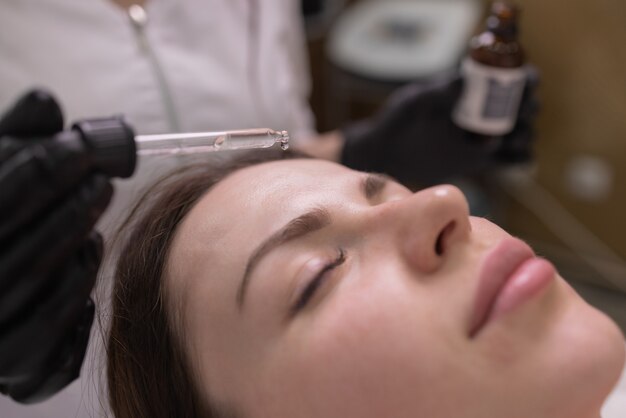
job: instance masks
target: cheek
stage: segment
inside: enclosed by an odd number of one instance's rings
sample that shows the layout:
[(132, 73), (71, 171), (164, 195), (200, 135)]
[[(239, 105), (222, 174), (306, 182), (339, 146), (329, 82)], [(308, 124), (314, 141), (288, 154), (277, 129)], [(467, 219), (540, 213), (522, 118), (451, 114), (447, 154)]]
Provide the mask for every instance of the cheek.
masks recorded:
[(327, 304), (318, 306), (296, 331), (290, 341), (293, 345), (283, 357), (284, 381), (292, 383), (284, 389), (291, 393), (292, 399), (298, 398), (319, 416), (401, 416), (400, 411), (419, 411), (427, 416), (435, 416), (433, 412), (441, 409), (439, 400), (450, 388), (448, 380), (458, 355), (453, 355), (455, 344), (450, 343), (453, 339), (435, 318), (434, 305), (425, 294), (416, 294), (416, 289), (400, 280), (377, 280), (357, 287), (345, 286)]

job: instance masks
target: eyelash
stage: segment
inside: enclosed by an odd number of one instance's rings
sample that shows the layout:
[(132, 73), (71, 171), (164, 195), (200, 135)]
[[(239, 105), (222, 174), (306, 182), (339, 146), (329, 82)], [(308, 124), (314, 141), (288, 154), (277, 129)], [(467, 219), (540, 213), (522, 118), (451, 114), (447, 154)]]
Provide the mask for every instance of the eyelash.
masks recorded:
[(339, 249), (338, 255), (335, 259), (324, 266), (320, 270), (310, 281), (301, 293), (296, 302), (291, 309), (291, 317), (300, 311), (305, 308), (308, 303), (312, 298), (326, 277), (328, 273), (345, 262), (346, 256), (343, 249)]

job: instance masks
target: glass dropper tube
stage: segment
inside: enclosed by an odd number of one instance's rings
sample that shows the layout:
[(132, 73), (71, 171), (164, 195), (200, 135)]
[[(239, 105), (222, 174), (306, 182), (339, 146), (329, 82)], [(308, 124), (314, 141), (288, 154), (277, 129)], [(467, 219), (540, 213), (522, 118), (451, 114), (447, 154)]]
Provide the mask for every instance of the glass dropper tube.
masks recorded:
[(209, 132), (170, 134), (140, 135), (135, 136), (138, 155), (156, 155), (189, 154), (222, 151), (227, 150), (235, 150), (269, 148), (278, 143), (283, 150), (289, 149), (289, 135), (287, 131), (276, 131), (271, 129), (261, 128), (257, 129)]

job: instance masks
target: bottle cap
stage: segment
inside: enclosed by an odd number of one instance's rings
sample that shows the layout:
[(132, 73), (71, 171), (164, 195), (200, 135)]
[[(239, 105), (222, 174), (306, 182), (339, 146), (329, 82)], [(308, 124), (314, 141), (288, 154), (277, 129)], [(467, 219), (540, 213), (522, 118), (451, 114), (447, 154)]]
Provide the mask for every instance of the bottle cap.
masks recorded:
[(516, 18), (520, 10), (518, 6), (512, 2), (503, 0), (499, 0), (492, 3), (491, 13), (502, 19), (511, 20)]
[(492, 3), (491, 13), (487, 20), (487, 28), (492, 32), (498, 35), (506, 37), (516, 37), (518, 33), (518, 25), (517, 21), (519, 16), (520, 10), (518, 6), (511, 2), (499, 0)]
[(72, 129), (78, 131), (81, 135), (82, 139), (90, 153), (96, 167), (105, 174), (111, 177), (118, 177), (125, 178), (129, 177), (133, 174), (136, 164), (136, 145), (134, 139), (135, 135), (133, 129), (125, 122), (121, 116), (116, 117), (84, 120), (74, 123)]

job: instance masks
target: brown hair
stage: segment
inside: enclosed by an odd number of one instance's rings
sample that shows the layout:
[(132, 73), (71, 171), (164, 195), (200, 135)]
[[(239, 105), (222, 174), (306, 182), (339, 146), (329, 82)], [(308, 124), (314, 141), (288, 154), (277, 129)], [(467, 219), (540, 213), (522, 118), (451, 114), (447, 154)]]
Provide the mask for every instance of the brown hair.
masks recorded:
[(266, 151), (240, 157), (227, 163), (215, 164), (192, 164), (177, 170), (157, 182), (145, 192), (122, 225), (119, 236), (122, 241), (115, 272), (112, 299), (112, 315), (107, 344), (107, 381), (109, 389), (109, 400), (112, 411), (117, 418), (204, 417), (233, 417), (232, 409), (202, 398), (194, 383), (193, 376), (183, 348), (181, 330), (173, 329), (173, 315), (164, 290), (164, 278), (169, 250), (177, 227), (200, 198), (218, 182), (239, 169), (271, 160), (304, 157), (292, 152), (281, 153), (278, 159), (274, 153)]

